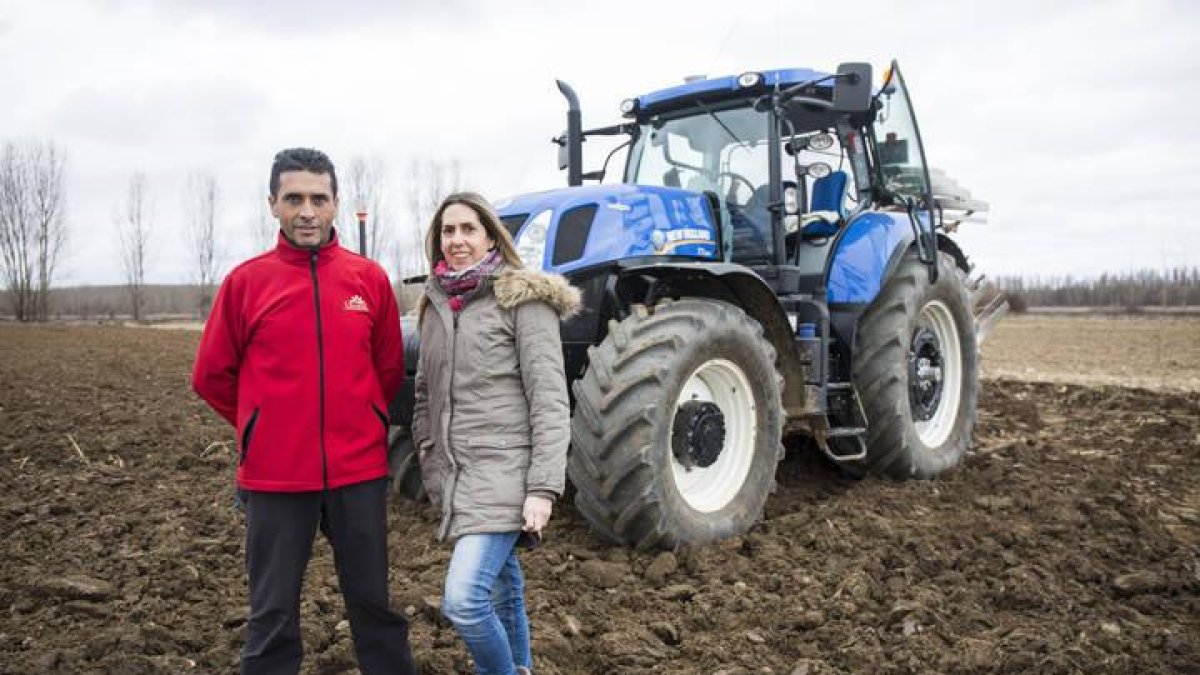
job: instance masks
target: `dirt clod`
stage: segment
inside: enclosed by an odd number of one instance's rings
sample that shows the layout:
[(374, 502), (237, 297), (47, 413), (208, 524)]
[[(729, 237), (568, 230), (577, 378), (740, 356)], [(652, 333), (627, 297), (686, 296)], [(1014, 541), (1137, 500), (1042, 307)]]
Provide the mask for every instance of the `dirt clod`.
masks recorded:
[(669, 575), (673, 574), (678, 568), (678, 561), (673, 553), (668, 551), (660, 554), (648, 565), (643, 574), (644, 578), (650, 583), (655, 586), (661, 586)]

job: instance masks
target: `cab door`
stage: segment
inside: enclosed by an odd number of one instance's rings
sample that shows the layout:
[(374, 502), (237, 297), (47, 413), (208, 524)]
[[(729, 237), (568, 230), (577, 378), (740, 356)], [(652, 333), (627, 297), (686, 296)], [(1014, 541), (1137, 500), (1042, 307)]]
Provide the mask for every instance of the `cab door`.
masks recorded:
[(905, 207), (915, 234), (920, 259), (929, 266), (931, 279), (936, 279), (936, 241), (934, 236), (935, 212), (928, 169), (916, 118), (898, 63), (893, 60), (886, 74), (882, 88), (876, 96), (878, 106), (872, 129), (872, 148), (876, 166), (876, 179), (884, 199)]

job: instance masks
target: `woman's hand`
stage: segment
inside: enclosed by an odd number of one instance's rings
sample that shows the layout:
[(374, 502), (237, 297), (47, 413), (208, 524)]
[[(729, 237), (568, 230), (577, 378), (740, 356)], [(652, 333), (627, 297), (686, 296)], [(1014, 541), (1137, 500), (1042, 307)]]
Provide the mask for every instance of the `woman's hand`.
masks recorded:
[(523, 516), (524, 520), (523, 531), (540, 533), (547, 523), (550, 517), (552, 509), (552, 500), (544, 496), (530, 495), (525, 498), (523, 509)]

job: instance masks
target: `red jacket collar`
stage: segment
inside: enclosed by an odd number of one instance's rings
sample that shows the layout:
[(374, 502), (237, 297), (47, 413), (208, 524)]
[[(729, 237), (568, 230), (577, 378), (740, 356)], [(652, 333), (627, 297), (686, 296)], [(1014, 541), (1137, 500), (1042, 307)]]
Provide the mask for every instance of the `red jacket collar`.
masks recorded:
[[(306, 247), (297, 246), (287, 239), (281, 230), (277, 236), (277, 244), (275, 250), (278, 256), (287, 262), (298, 264), (309, 264), (311, 260), (314, 249)], [(324, 263), (338, 255), (341, 249), (335, 228), (331, 228), (329, 240), (316, 249), (318, 264)]]

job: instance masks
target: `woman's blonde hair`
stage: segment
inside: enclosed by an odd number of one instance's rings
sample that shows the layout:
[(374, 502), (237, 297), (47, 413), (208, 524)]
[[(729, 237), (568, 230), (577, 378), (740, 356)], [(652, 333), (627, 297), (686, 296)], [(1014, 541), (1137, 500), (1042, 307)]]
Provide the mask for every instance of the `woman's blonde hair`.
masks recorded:
[(430, 273), (444, 257), (441, 250), (441, 220), (445, 210), (452, 205), (462, 205), (472, 209), (476, 213), (488, 236), (495, 241), (507, 266), (511, 268), (520, 268), (524, 266), (516, 251), (515, 244), (512, 237), (489, 202), (483, 196), (473, 192), (459, 192), (448, 195), (441, 203), (433, 215), (426, 238), (426, 250)]

